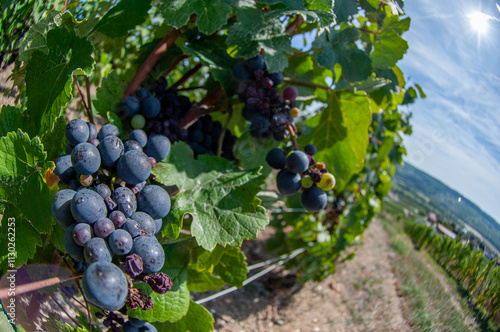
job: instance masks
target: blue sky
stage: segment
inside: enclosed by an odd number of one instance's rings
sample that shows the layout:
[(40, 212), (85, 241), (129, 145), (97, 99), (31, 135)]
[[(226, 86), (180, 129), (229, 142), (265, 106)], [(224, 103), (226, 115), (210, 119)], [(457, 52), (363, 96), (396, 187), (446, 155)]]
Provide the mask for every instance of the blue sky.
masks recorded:
[[(500, 24), (500, 14), (494, 1), (430, 0), (405, 1), (405, 13), (412, 18), (411, 29), (402, 36), (409, 42), (409, 49), (404, 59), (398, 63), (404, 73), (408, 83), (419, 83), (427, 95), (427, 99), (419, 100), (411, 108), (414, 114), (412, 121), (414, 133), (405, 140), (408, 154), (405, 160), (442, 181), (465, 196), (494, 218), (500, 222)], [(480, 11), (492, 17), (484, 20), (488, 21), (488, 30), (483, 34), (477, 33), (472, 27), (469, 15), (475, 11)]]

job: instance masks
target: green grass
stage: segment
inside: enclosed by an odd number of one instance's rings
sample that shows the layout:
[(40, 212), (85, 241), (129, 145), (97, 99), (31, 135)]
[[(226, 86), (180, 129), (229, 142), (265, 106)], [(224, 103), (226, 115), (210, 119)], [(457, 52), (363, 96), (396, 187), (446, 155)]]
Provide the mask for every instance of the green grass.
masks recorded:
[[(469, 316), (469, 321), (473, 321), (471, 313), (462, 311), (454, 306), (450, 295), (444, 288), (440, 280), (432, 270), (437, 271), (447, 279), (446, 273), (424, 252), (420, 252), (415, 250), (411, 241), (404, 233), (401, 222), (390, 215), (398, 208), (394, 205), (384, 208), (384, 213), (379, 214), (379, 218), (391, 239), (390, 246), (398, 255), (392, 263), (393, 270), (401, 282), (397, 289), (403, 296), (408, 317), (415, 328), (420, 331), (479, 331), (477, 327), (467, 325), (465, 315)], [(458, 305), (463, 305), (459, 299)], [(399, 220), (403, 218), (399, 215)]]

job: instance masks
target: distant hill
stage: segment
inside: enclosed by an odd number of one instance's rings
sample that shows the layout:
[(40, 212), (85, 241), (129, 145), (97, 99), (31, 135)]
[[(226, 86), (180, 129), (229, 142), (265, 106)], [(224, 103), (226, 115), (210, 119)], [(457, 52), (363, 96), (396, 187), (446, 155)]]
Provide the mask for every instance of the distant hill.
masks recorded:
[[(440, 181), (407, 163), (403, 167), (396, 172), (393, 183), (393, 191), (412, 199), (419, 206), (434, 212), (448, 220), (457, 222), (462, 225), (466, 224), (472, 227), (500, 251), (500, 225), (494, 219), (484, 212), (476, 205), (461, 194), (450, 188)], [(461, 196), (461, 203), (457, 200)]]

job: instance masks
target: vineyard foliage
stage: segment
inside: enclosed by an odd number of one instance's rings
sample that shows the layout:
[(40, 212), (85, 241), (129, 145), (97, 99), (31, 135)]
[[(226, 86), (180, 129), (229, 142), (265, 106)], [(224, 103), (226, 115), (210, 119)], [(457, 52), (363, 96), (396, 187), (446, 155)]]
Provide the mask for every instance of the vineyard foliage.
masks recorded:
[[(409, 47), (401, 35), (410, 28), (410, 19), (403, 14), (403, 1), (356, 0), (248, 1), (227, 0), (193, 1), (178, 0), (142, 1), (6, 1), (2, 3), (2, 27), (1, 52), (4, 65), (12, 63), (12, 89), (16, 94), (16, 103), (2, 106), (0, 113), (0, 211), (3, 216), (0, 232), (0, 273), (27, 264), (52, 264), (65, 254), (62, 231), (52, 216), (50, 207), (54, 193), (65, 186), (52, 183), (50, 176), (56, 158), (66, 151), (65, 125), (73, 117), (82, 117), (97, 124), (113, 123), (126, 138), (131, 130), (130, 121), (119, 112), (120, 101), (141, 86), (154, 91), (163, 77), (167, 87), (176, 86), (180, 94), (198, 102), (190, 114), (196, 118), (208, 113), (236, 138), (233, 151), (236, 160), (230, 161), (219, 156), (201, 155), (195, 159), (189, 146), (181, 142), (173, 144), (169, 156), (152, 170), (154, 181), (170, 190), (172, 210), (163, 220), (163, 228), (157, 236), (165, 252), (165, 264), (161, 271), (171, 276), (173, 288), (165, 294), (156, 294), (145, 282), (134, 285), (151, 295), (155, 307), (150, 310), (128, 310), (127, 315), (155, 323), (159, 330), (210, 331), (214, 320), (204, 307), (192, 301), (190, 293), (221, 289), (226, 283), (241, 288), (248, 272), (245, 256), (240, 247), (245, 240), (254, 238), (269, 224), (277, 233), (267, 243), (268, 249), (280, 255), (305, 247), (304, 253), (286, 263), (288, 268), (294, 267), (301, 281), (320, 280), (335, 272), (335, 263), (354, 257), (345, 253), (347, 248), (358, 243), (391, 187), (391, 179), (405, 152), (403, 136), (411, 133), (410, 116), (405, 107), (424, 95), (419, 86), (406, 87), (404, 75), (397, 64)], [(233, 75), (233, 66), (260, 54), (264, 57), (267, 73), (283, 72), (284, 80), (277, 90), (294, 85), (298, 90), (297, 106), (302, 112), (295, 120), (298, 140), (290, 135), (282, 142), (253, 138), (242, 114), (243, 105), (236, 93), (239, 82)], [(314, 158), (325, 163), (337, 181), (334, 191), (329, 191), (327, 208), (317, 213), (307, 213), (300, 204), (300, 194), (290, 196), (270, 195), (276, 175), (265, 162), (266, 153), (275, 146), (286, 147), (294, 143), (302, 148), (312, 143), (319, 149)], [(7, 221), (15, 217), (15, 261), (9, 260)], [(189, 128), (189, 119), (181, 119), (180, 123)]]
[(464, 243), (458, 239), (453, 239), (447, 236), (436, 233), (432, 227), (414, 222), (408, 221), (405, 224), (405, 230), (410, 236), (418, 248), (423, 248), (429, 252), (444, 269), (453, 275), (473, 300), (474, 305), (478, 307), (482, 316), (483, 316), (493, 324), (498, 324), (498, 312), (500, 312), (500, 299), (498, 295), (500, 292), (500, 269), (495, 259), (488, 260), (481, 250), (473, 248), (472, 244)]

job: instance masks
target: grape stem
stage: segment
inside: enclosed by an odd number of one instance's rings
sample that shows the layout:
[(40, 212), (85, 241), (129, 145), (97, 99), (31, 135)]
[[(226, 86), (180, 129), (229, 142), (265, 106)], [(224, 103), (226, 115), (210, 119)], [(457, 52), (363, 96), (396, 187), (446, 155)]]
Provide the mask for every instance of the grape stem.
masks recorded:
[(163, 38), (141, 66), (126, 88), (123, 95), (123, 99), (133, 94), (140, 86), (147, 77), (156, 64), (159, 62), (162, 57), (186, 28), (186, 26), (179, 29), (174, 28)]
[(87, 99), (87, 105), (89, 109), (89, 120), (93, 125), (94, 123), (94, 119), (93, 115), (91, 98), (90, 85), (90, 81), (88, 76), (85, 76), (86, 85)]
[(189, 70), (175, 83), (171, 86), (172, 89), (176, 89), (183, 84), (191, 77), (202, 68), (203, 65), (200, 63), (194, 67)]
[(284, 77), (283, 81), (290, 83), (298, 85), (301, 85), (316, 88), (324, 90), (331, 91), (331, 88), (321, 85), (309, 82), (307, 82), (290, 78), (288, 77)]
[(188, 128), (201, 117), (212, 112), (220, 110), (220, 108), (210, 108), (216, 102), (224, 95), (224, 91), (219, 84), (217, 87), (213, 89), (198, 103), (193, 104), (190, 109), (181, 119), (179, 123), (179, 129), (186, 129)]
[(297, 141), (297, 137), (293, 128), (292, 129), (292, 125), (287, 121), (286, 125), (286, 129), (289, 131), (290, 137), (291, 140), (294, 148), (294, 150), (299, 150), (298, 142)]
[(297, 15), (294, 21), (290, 23), (287, 27), (285, 31), (285, 33), (290, 34), (295, 34), (296, 31), (300, 24), (303, 23), (303, 18), (301, 15)]
[(221, 157), (222, 151), (224, 138), (229, 124), (231, 120), (233, 113), (232, 104), (230, 98), (228, 101), (228, 116), (225, 123), (224, 127), (221, 134), (219, 138), (217, 150), (217, 156)]
[[(76, 86), (80, 96), (82, 100), (82, 103), (86, 111), (89, 118), (89, 121), (93, 123), (93, 115), (91, 110), (87, 104), (83, 92), (79, 83), (76, 75), (73, 75)], [(88, 87), (87, 92), (90, 97), (89, 89)]]

